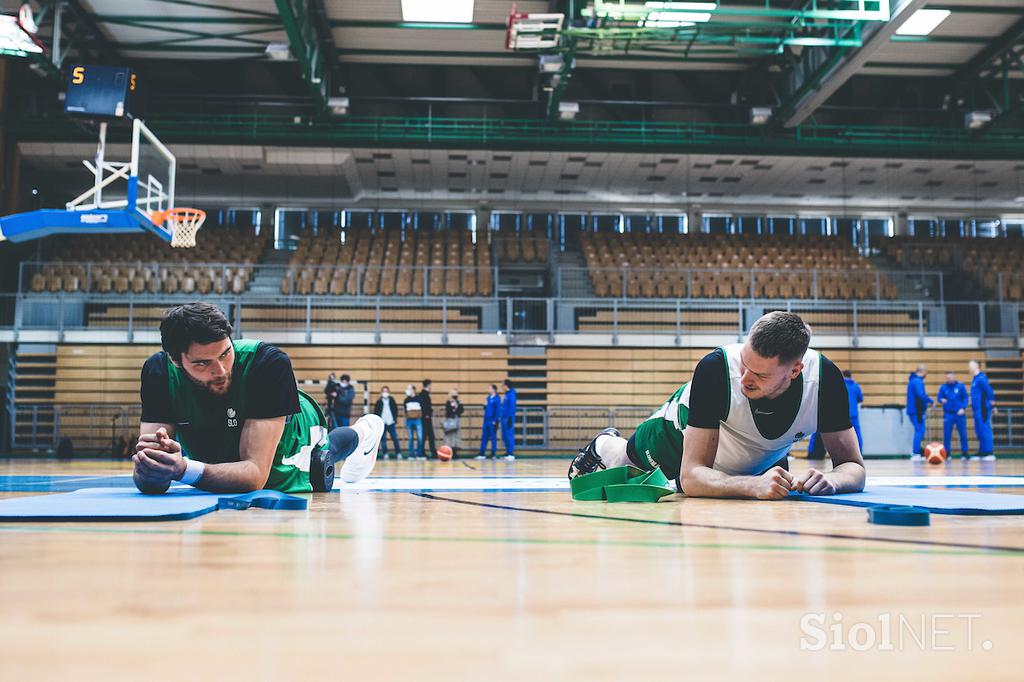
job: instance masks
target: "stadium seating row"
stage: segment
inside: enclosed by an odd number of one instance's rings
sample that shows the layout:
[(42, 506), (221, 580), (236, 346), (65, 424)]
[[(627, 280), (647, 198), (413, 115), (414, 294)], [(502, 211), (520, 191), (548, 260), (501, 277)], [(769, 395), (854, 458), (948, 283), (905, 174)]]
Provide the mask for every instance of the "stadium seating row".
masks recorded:
[(977, 278), (993, 297), (1014, 301), (1024, 300), (1024, 275), (1020, 271), (1020, 263), (1024, 261), (1024, 239), (967, 239), (959, 237), (947, 237), (939, 238), (898, 236), (882, 242), (880, 249), (883, 255), (904, 266), (930, 269), (959, 270)]
[[(149, 234), (117, 235), (86, 235), (47, 241), (44, 258), (47, 262), (36, 272), (32, 273), (28, 283), (32, 292), (160, 293), (164, 294), (185, 293), (244, 293), (254, 275), (251, 266), (256, 263), (269, 238), (269, 234), (253, 235), (251, 228), (222, 227), (200, 230), (197, 235), (197, 246), (193, 249), (172, 249), (161, 239)], [(220, 263), (233, 264), (229, 266), (216, 266)]]
[(437, 231), (408, 232), (404, 240), (398, 231), (356, 229), (346, 231), (346, 242), (342, 244), (336, 233), (323, 233), (301, 239), (280, 286), (283, 294), (322, 295), (406, 296), (411, 295), (488, 296), (493, 293), (494, 282), (490, 246), (484, 242), (473, 243), (473, 235), (467, 232)]
[(762, 297), (770, 298), (895, 299), (899, 293), (896, 286), (846, 241), (822, 237), (779, 237), (767, 242), (744, 236), (711, 235), (625, 234), (587, 233), (582, 236), (581, 244), (591, 283), (597, 296), (652, 298), (656, 297), (731, 298)]
[(532, 236), (533, 232), (524, 234), (518, 234), (512, 237), (499, 237), (495, 242), (496, 256), (502, 262), (546, 263), (548, 261), (549, 241), (546, 236)]

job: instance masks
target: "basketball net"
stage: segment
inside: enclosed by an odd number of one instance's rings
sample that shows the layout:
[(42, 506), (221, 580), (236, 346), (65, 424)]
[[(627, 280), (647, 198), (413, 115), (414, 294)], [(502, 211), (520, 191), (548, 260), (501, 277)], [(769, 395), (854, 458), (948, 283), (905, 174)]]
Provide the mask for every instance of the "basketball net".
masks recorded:
[(171, 247), (176, 248), (192, 248), (196, 246), (196, 234), (205, 221), (206, 217), (205, 211), (193, 208), (175, 208), (167, 211), (154, 213), (153, 222), (158, 225), (166, 224), (172, 234)]

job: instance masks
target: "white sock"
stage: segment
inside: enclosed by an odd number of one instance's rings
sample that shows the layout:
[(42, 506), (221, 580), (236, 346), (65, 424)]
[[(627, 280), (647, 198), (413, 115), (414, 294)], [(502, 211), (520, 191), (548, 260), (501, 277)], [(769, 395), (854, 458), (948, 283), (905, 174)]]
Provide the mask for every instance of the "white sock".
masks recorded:
[(597, 438), (595, 447), (597, 452), (605, 466), (609, 468), (625, 466), (631, 464), (627, 454), (627, 439), (606, 434)]

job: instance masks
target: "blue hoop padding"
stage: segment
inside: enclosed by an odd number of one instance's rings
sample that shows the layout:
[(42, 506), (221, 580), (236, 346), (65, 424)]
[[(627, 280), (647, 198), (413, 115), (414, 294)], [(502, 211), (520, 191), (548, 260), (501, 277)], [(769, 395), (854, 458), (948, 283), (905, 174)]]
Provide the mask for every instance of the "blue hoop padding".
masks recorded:
[(76, 211), (55, 209), (43, 209), (0, 218), (0, 240), (6, 239), (14, 243), (26, 241), (55, 234), (100, 234), (133, 233), (141, 231), (150, 231), (169, 242), (171, 238), (170, 231), (153, 224), (145, 214), (136, 209), (113, 210), (105, 209)]

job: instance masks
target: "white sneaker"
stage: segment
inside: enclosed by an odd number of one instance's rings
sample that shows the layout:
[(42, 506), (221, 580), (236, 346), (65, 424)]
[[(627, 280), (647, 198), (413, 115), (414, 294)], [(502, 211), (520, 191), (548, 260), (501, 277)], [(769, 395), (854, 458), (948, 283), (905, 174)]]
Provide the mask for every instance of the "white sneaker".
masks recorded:
[(515, 461), (515, 456), (510, 454), (511, 455), (506, 455), (504, 458), (504, 460), (509, 461)]
[(987, 454), (982, 457), (982, 461), (995, 461), (997, 457), (993, 454)]
[(973, 455), (968, 458), (968, 461), (977, 461), (981, 458), (977, 455)]
[(922, 456), (924, 455), (916, 454), (912, 454), (910, 458), (911, 461), (916, 462), (924, 461), (926, 459)]
[(486, 457), (483, 455), (478, 455), (474, 457), (475, 460), (479, 460), (481, 461), (486, 460)]
[(378, 449), (380, 445), (384, 430), (384, 422), (378, 415), (368, 414), (357, 420), (352, 426), (359, 436), (359, 441), (356, 449), (345, 460), (340, 472), (340, 478), (345, 483), (353, 483), (363, 480), (372, 470), (376, 462)]

